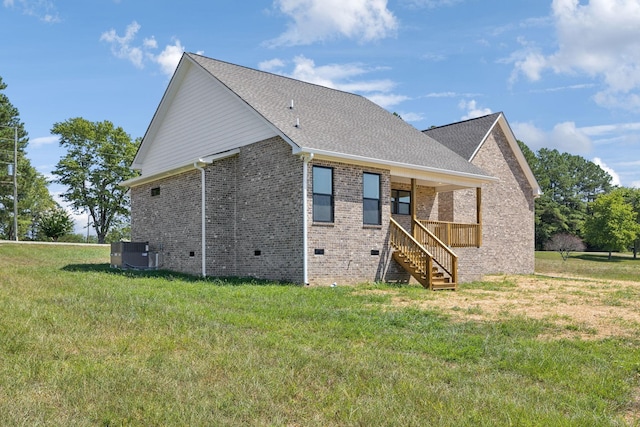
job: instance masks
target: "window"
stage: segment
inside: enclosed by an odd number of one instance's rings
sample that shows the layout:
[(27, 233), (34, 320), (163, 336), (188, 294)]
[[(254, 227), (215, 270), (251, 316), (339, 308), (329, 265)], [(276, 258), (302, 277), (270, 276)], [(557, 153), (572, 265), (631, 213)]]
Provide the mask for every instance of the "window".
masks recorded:
[(151, 189), (151, 196), (156, 196), (160, 195), (160, 187), (155, 187)]
[(404, 190), (391, 190), (391, 200), (392, 214), (411, 215), (411, 192)]
[(313, 222), (334, 222), (333, 182), (333, 169), (328, 167), (313, 166), (313, 180), (312, 184), (313, 190)]
[(380, 189), (380, 174), (364, 173), (363, 176), (363, 224), (380, 225), (381, 223)]

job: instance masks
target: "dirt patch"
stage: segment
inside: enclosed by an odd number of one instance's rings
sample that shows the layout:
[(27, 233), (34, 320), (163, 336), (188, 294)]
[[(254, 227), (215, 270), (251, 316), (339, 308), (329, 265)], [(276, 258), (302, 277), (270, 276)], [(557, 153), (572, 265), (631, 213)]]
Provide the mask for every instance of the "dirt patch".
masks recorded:
[(451, 316), (454, 321), (491, 321), (513, 317), (524, 317), (551, 322), (558, 327), (553, 336), (541, 337), (547, 339), (571, 338), (598, 339), (610, 337), (640, 337), (640, 282), (612, 281), (562, 277), (556, 274), (552, 276), (488, 276), (482, 284), (462, 285), (457, 292), (442, 291), (430, 293), (423, 299), (412, 299), (392, 290), (383, 292), (391, 296), (392, 306), (408, 306), (426, 309), (438, 309)]

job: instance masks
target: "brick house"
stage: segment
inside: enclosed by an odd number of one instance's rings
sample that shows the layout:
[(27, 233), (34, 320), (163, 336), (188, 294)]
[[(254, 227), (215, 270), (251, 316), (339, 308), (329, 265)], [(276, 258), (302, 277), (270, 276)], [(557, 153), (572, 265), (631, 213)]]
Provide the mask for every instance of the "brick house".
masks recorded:
[(132, 240), (149, 242), (150, 250), (158, 252), (162, 268), (199, 275), (255, 277), (297, 283), (318, 284), (416, 280), (428, 288), (455, 288), (458, 282), (474, 280), (491, 272), (533, 273), (533, 200), (540, 190), (502, 113), (421, 132), (364, 97), (187, 53), (182, 58), (145, 135), (132, 166), (141, 175), (122, 184), (131, 188)]

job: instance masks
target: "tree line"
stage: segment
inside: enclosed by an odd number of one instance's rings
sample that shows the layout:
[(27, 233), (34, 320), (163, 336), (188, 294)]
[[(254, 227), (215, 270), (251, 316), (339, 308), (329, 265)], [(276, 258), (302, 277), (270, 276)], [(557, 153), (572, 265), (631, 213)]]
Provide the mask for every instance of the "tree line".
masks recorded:
[[(534, 153), (523, 142), (517, 141), (544, 193), (535, 201), (535, 249), (580, 249), (586, 246), (592, 250), (624, 251), (632, 247), (635, 255), (640, 247), (640, 189), (612, 186), (612, 177), (598, 165), (579, 156), (544, 148)], [(87, 212), (99, 243), (119, 240), (129, 236), (129, 202), (127, 190), (118, 184), (137, 175), (130, 168), (141, 138), (134, 139), (121, 128), (108, 121), (92, 122), (79, 117), (54, 124), (50, 132), (59, 137), (59, 144), (67, 150), (52, 172), (55, 177), (51, 182), (62, 184), (66, 189), (60, 196), (76, 212)], [(17, 110), (3, 92), (7, 86), (0, 76), (0, 239), (38, 240), (81, 239), (72, 235), (73, 223), (69, 213), (58, 204), (48, 191), (48, 179), (32, 166), (26, 154), (29, 139)], [(14, 230), (13, 159), (16, 128), (17, 132), (17, 151), (18, 229)]]
[(567, 247), (574, 247), (574, 251), (584, 248), (611, 252), (633, 250), (635, 258), (640, 247), (640, 189), (616, 186), (612, 185), (612, 177), (598, 165), (580, 156), (560, 152), (554, 149), (543, 148), (534, 153), (522, 141), (518, 142), (542, 190), (543, 194), (535, 201), (535, 239), (536, 249), (541, 250), (545, 249), (560, 250)]
[[(140, 140), (134, 140), (121, 128), (108, 121), (92, 122), (79, 117), (54, 124), (50, 132), (59, 137), (59, 145), (67, 149), (67, 154), (60, 159), (52, 173), (56, 178), (51, 181), (66, 186), (61, 198), (76, 212), (87, 212), (98, 243), (120, 240), (127, 237), (129, 218), (129, 202), (126, 188), (120, 187), (119, 183), (136, 175), (129, 167), (133, 160)], [(70, 214), (53, 198), (48, 189), (49, 180), (32, 166), (26, 154), (29, 140), (24, 124), (20, 121), (18, 109), (12, 105), (4, 91), (7, 87), (0, 76), (0, 239), (11, 240), (83, 240), (78, 236), (72, 236), (73, 222)], [(17, 152), (17, 206), (14, 197), (14, 145)], [(17, 228), (15, 230), (13, 214), (17, 207)], [(16, 128), (18, 137), (16, 145), (15, 136)]]

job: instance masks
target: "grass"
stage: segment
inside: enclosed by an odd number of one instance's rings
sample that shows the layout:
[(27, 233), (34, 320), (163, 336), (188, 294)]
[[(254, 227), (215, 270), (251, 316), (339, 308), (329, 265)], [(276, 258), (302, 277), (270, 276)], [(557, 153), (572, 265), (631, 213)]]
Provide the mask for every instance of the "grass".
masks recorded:
[(560, 254), (556, 252), (537, 252), (535, 269), (538, 274), (561, 274), (598, 279), (617, 280), (627, 280), (636, 281), (640, 280), (640, 258), (634, 260), (630, 254), (613, 254), (610, 261), (607, 253), (590, 253), (586, 252), (572, 253), (566, 262), (562, 262)]
[[(454, 295), (469, 299), (482, 284), (463, 286), (459, 292), (428, 292), (419, 287), (366, 284), (357, 287), (307, 288), (256, 281), (203, 280), (164, 272), (124, 272), (108, 269), (109, 248), (94, 247), (0, 244), (0, 425), (318, 425), (494, 426), (498, 425), (611, 426), (633, 424), (640, 409), (632, 404), (640, 373), (639, 335), (595, 340), (541, 338), (557, 332), (554, 323), (515, 315), (491, 322), (454, 320), (442, 309), (393, 304), (392, 297), (412, 302), (445, 300)], [(506, 281), (485, 292), (514, 292), (514, 284)], [(468, 314), (482, 314), (482, 309), (473, 305)]]

